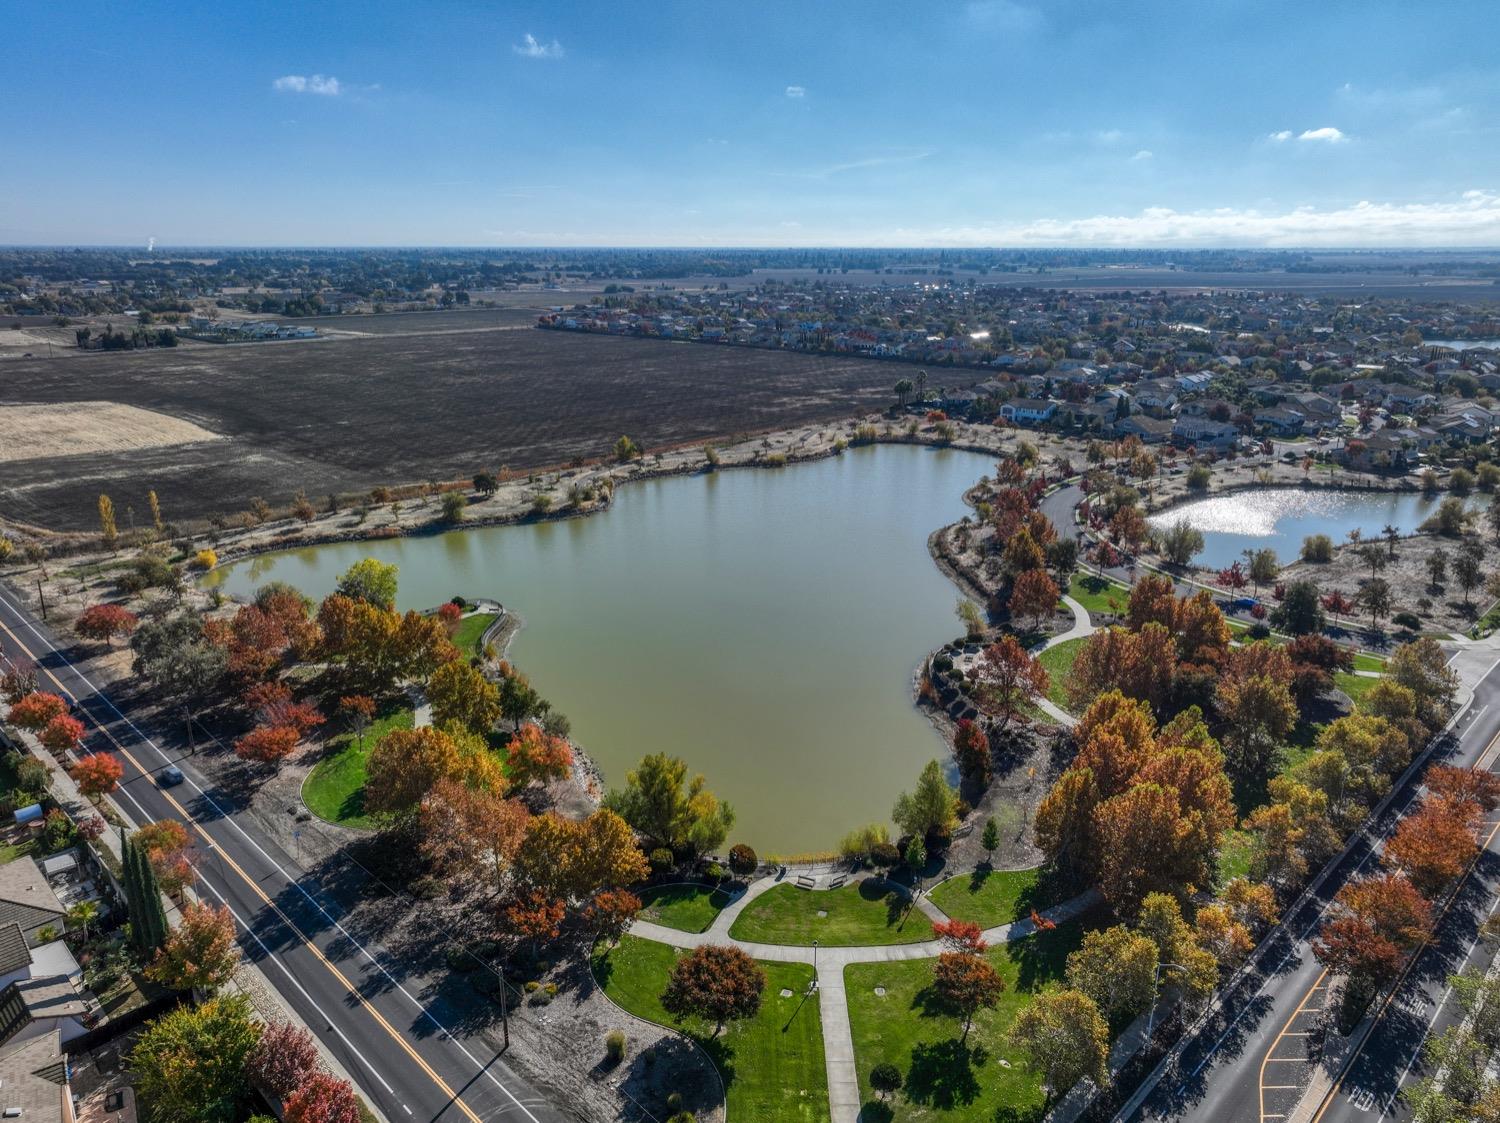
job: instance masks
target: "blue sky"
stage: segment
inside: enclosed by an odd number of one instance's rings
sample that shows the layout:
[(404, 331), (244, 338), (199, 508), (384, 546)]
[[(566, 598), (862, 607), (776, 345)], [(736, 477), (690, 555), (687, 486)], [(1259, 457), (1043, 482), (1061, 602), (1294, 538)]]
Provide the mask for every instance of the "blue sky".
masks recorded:
[(1271, 2), (854, 2), (451, 3), (162, 4), (5, 4), (0, 94), (9, 110), (0, 139), (0, 243), (338, 245), (1500, 245), (1500, 72), (1494, 3)]

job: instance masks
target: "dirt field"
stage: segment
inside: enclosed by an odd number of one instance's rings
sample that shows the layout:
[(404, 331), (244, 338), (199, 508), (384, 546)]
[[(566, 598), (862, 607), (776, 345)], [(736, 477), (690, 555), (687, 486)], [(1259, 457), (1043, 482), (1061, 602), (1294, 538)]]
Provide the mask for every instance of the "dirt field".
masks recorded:
[[(360, 492), (377, 485), (465, 478), (482, 469), (531, 467), (604, 454), (622, 432), (651, 447), (842, 417), (886, 405), (899, 370), (881, 362), (511, 328), (515, 311), (378, 317), (395, 330), (378, 335), (268, 344), (216, 345), (7, 362), (0, 369), (0, 404), (115, 402), (169, 415), (226, 438), (192, 444), (9, 461), (0, 488), (0, 516), (60, 529), (92, 527), (98, 493), (110, 492), (117, 509), (144, 511), (147, 490), (157, 489), (167, 519), (181, 521), (244, 509), (254, 496), (282, 504), (302, 488), (317, 500), (329, 492)], [(494, 330), (471, 330), (484, 319)]]
[(0, 405), (0, 462), (147, 449), (219, 439), (217, 435), (187, 421), (131, 406), (96, 401), (59, 405)]

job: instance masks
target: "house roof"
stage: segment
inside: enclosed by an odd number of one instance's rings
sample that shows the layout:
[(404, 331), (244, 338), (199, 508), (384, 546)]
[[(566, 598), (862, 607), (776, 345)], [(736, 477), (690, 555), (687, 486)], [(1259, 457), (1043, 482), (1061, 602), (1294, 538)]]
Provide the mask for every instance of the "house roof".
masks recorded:
[(56, 895), (36, 864), (30, 857), (22, 857), (0, 867), (0, 925), (15, 923), (26, 931), (52, 922), (64, 915), (64, 910)]
[(12, 922), (0, 925), (0, 975), (7, 975), (31, 965), (32, 959), (25, 935), (19, 924)]
[(71, 980), (64, 975), (43, 978), (23, 980), (13, 983), (32, 1018), (78, 1017), (86, 1013), (88, 1008)]
[(67, 1086), (67, 1069), (59, 1032), (54, 1030), (0, 1050), (0, 1113), (19, 1109), (19, 1118), (29, 1123), (60, 1123), (64, 1118), (64, 1098)]

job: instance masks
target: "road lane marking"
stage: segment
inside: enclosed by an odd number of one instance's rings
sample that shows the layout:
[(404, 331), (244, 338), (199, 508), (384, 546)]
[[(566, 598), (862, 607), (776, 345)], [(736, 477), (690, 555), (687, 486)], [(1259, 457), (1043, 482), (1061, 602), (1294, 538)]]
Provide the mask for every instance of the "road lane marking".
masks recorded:
[[(434, 1016), (341, 922), (296, 879), (291, 877), (284, 868), (188, 775), (185, 780), (212, 809), (292, 887), (302, 894), (334, 928), (412, 1004), (423, 1017), (439, 1030), (442, 1039), (450, 1041), (468, 1061), (534, 1123), (542, 1123), (491, 1070), (492, 1061), (484, 1064)], [(93, 683), (35, 625), (19, 605), (12, 605), (5, 596), (0, 595), (0, 606), (10, 609), (21, 623), (49, 649), (77, 679), (88, 687), (96, 698), (110, 709), (144, 743), (168, 764), (176, 763)], [(36, 654), (0, 621), (0, 627), (17, 645), (59, 688), (70, 699), (78, 701), (56, 675), (39, 663)], [(101, 722), (85, 711), (91, 722), (117, 747), (120, 743)], [(187, 820), (196, 823), (196, 819), (184, 812)], [(168, 796), (169, 801), (181, 810), (175, 799)], [(137, 769), (146, 775), (151, 774), (136, 764)]]
[[(298, 937), (308, 949), (322, 964), (350, 993), (355, 999), (429, 1077), (449, 1099), (457, 1107), (474, 1123), (482, 1123), (481, 1119), (413, 1048), (405, 1039), (322, 952), (242, 868), (219, 847), (197, 819), (189, 813), (169, 791), (158, 788), (158, 793), (190, 823), (252, 890)], [(341, 933), (410, 1000), (412, 996), (352, 936), (303, 890), (303, 894), (335, 925)], [(37, 633), (51, 648), (95, 694), (108, 704), (142, 740), (149, 744), (165, 757), (163, 752), (97, 690), (45, 637)], [(91, 714), (82, 710), (91, 722), (127, 761), (144, 777), (149, 777), (152, 773), (143, 767), (108, 729)], [(490, 1076), (491, 1081), (503, 1090), (528, 1118), (537, 1123), (541, 1123), (515, 1096), (488, 1071), (488, 1066), (481, 1066), (480, 1071)], [(48, 667), (38, 663), (38, 670), (48, 678), (70, 699), (76, 702), (77, 698)], [(9, 636), (14, 643), (32, 659), (36, 658), (22, 640), (1, 621), (0, 631)], [(420, 1011), (444, 1032), (449, 1032), (418, 1003)], [(223, 814), (214, 802), (194, 782), (193, 786), (203, 798)], [(459, 1041), (452, 1042), (474, 1063), (479, 1064)], [(291, 884), (297, 884), (272, 860), (278, 872)], [(145, 811), (132, 795), (132, 800), (145, 816)]]

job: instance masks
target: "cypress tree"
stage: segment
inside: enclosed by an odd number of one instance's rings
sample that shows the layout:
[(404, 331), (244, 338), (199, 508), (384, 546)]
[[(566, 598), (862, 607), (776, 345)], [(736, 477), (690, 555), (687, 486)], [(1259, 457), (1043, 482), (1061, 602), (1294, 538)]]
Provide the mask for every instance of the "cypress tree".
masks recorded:
[(135, 841), (122, 831), (123, 881), (132, 922), (132, 942), (139, 954), (148, 958), (164, 943), (168, 933), (168, 926), (157, 879), (148, 857)]

